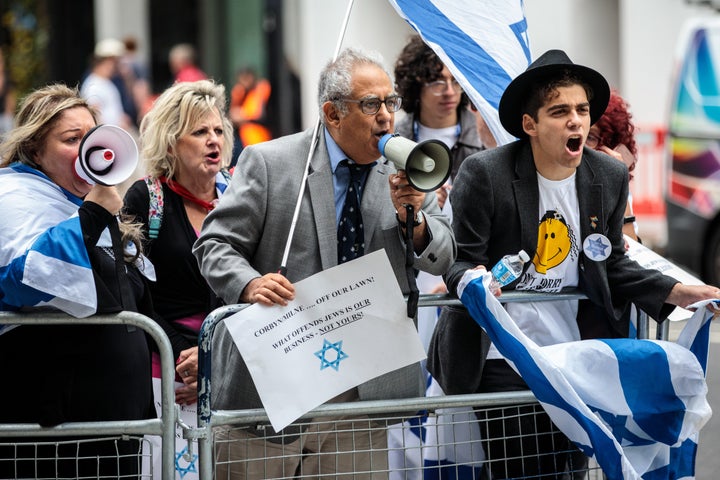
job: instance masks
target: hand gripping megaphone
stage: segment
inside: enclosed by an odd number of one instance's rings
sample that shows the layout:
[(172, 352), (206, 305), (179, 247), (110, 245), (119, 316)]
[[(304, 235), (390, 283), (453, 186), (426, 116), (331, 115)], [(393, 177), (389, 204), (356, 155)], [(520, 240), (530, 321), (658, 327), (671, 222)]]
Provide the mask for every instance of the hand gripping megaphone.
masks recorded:
[(121, 128), (111, 125), (98, 125), (88, 132), (83, 138), (80, 145), (79, 156), (75, 162), (75, 173), (89, 184), (100, 184), (106, 186), (111, 186), (119, 184), (128, 179), (135, 171), (138, 161), (138, 150), (137, 145), (131, 135)]
[(434, 191), (446, 182), (451, 172), (451, 163), (450, 152), (445, 144), (437, 140), (429, 140), (417, 143), (396, 134), (387, 134), (380, 138), (378, 147), (382, 155), (393, 163), (398, 170), (405, 170), (409, 183), (414, 189), (425, 192)]

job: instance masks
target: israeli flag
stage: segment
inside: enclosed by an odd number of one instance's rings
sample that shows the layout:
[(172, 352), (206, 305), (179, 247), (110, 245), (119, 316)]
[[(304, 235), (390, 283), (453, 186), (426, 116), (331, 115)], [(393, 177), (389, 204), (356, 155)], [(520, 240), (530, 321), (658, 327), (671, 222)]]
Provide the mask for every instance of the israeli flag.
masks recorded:
[[(4, 223), (0, 231), (0, 310), (17, 310), (21, 307), (53, 307), (77, 317), (88, 317), (96, 312), (97, 301), (94, 280), (77, 212), (82, 200), (63, 190), (42, 173), (25, 165), (14, 164), (10, 167), (0, 169), (0, 190), (2, 197), (0, 204), (0, 217)], [(0, 325), (0, 334), (9, 330), (8, 326)], [(108, 231), (106, 241), (110, 240)]]
[(479, 110), (499, 145), (516, 140), (500, 124), (497, 110), (502, 93), (513, 78), (525, 71), (531, 61), (526, 19), (522, 0), (388, 0), (397, 12), (413, 27), (440, 58), (463, 88), (473, 103)]
[(526, 382), (553, 421), (586, 455), (595, 459), (609, 480), (673, 480), (694, 478), (698, 433), (712, 415), (706, 399), (707, 389), (705, 378), (709, 340), (710, 321), (714, 315), (704, 307), (710, 300), (693, 305), (697, 310), (682, 332), (677, 343), (662, 341), (623, 339), (590, 340), (540, 347), (522, 333), (496, 298), (486, 291), (492, 275), (469, 270), (457, 289), (461, 300), (472, 316), (488, 334), (494, 344)]
[[(481, 433), (476, 416), (470, 408), (447, 408), (435, 410), (435, 415), (419, 415), (399, 424), (388, 426), (388, 458), (390, 470), (389, 480), (473, 480), (483, 478), (483, 469), (485, 457), (481, 441)], [(427, 390), (427, 396), (441, 396), (445, 394), (434, 379)]]

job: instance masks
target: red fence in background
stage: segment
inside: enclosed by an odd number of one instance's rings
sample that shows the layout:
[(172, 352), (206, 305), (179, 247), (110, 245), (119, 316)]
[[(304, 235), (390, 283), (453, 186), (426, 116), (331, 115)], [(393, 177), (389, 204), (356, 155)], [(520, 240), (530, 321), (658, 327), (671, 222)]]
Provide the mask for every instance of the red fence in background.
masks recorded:
[(638, 223), (639, 235), (645, 245), (656, 250), (662, 251), (667, 243), (666, 220), (666, 212), (664, 200), (664, 194), (667, 182), (667, 171), (665, 151), (666, 128), (652, 125), (636, 125), (635, 137), (638, 151), (637, 155), (638, 159), (634, 173), (634, 177), (630, 184), (630, 188), (633, 198), (633, 209)]
[(635, 135), (638, 151), (638, 161), (634, 173), (634, 178), (630, 185), (633, 198), (633, 208), (636, 216), (665, 216), (664, 192), (666, 183), (665, 148), (665, 136), (666, 132), (665, 128), (649, 127), (638, 127)]

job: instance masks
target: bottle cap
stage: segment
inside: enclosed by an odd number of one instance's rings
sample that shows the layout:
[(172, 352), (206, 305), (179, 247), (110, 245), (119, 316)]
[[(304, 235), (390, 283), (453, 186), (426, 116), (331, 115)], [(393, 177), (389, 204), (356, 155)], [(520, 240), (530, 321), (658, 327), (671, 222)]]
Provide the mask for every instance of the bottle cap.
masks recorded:
[(528, 255), (524, 250), (520, 250), (518, 254), (520, 258), (523, 262), (528, 262), (530, 259)]

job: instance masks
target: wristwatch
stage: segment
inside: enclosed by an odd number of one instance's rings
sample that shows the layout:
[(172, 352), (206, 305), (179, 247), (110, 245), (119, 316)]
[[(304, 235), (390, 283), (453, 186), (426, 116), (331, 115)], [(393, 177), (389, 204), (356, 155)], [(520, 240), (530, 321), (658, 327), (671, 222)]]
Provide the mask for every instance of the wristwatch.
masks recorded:
[[(424, 220), (424, 213), (420, 209), (415, 215), (414, 224), (413, 222), (413, 227), (416, 227), (422, 224)], [(397, 212), (396, 213), (396, 218), (399, 224), (404, 227), (405, 226), (405, 222), (401, 221)]]

